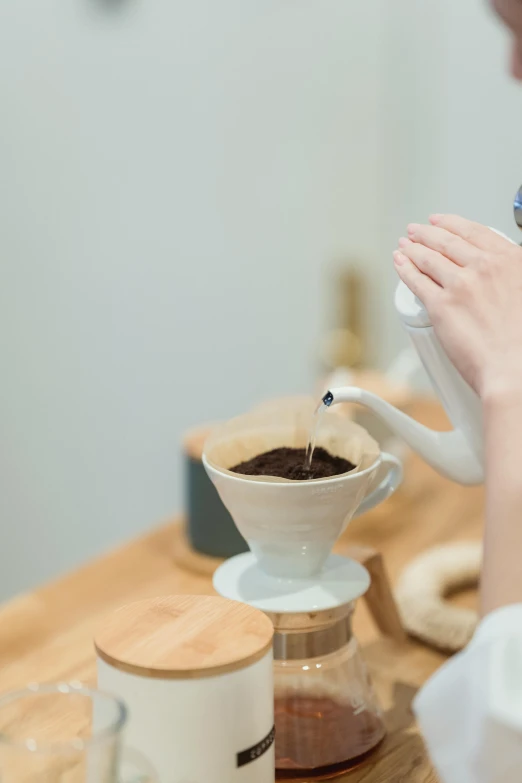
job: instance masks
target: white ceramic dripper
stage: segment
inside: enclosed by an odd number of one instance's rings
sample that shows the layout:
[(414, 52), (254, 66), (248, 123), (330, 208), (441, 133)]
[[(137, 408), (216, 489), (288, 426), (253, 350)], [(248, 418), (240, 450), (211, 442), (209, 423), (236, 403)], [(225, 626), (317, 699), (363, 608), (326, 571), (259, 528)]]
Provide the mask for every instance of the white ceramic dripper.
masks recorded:
[(394, 456), (380, 452), (378, 445), (365, 430), (354, 423), (330, 412), (320, 416), (316, 433), (316, 444), (356, 464), (355, 470), (332, 478), (307, 481), (296, 481), (267, 477), (239, 475), (230, 471), (231, 467), (258, 454), (282, 446), (304, 448), (307, 444), (315, 404), (302, 402), (294, 407), (286, 404), (278, 410), (270, 406), (237, 418), (215, 431), (205, 446), (203, 458), (204, 465), (218, 492), (239, 530), (248, 543), (260, 569), (266, 574), (287, 579), (304, 579), (320, 573), (335, 543), (354, 515), (363, 513), (389, 497), (402, 481), (402, 465)]

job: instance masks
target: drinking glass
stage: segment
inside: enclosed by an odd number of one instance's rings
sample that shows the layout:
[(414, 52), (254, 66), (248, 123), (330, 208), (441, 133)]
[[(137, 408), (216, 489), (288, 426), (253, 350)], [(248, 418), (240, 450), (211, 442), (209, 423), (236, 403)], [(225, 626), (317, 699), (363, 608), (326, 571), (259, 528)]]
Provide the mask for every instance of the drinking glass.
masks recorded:
[(114, 697), (76, 683), (30, 685), (22, 690), (10, 692), (0, 697), (0, 783), (154, 783), (156, 778), (151, 767), (138, 754), (122, 747), (122, 735), (127, 719), (127, 710), (124, 704)]

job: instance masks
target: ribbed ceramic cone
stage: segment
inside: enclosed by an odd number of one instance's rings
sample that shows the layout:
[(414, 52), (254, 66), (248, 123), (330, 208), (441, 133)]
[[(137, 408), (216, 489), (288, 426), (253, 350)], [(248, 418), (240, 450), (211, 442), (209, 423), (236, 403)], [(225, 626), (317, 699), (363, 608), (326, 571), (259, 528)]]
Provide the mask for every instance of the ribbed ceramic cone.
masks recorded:
[(344, 457), (356, 466), (352, 471), (333, 478), (307, 481), (293, 481), (274, 477), (238, 475), (229, 468), (262, 453), (280, 447), (305, 448), (308, 442), (315, 406), (314, 402), (300, 398), (293, 405), (288, 400), (262, 407), (230, 421), (213, 432), (204, 449), (204, 464), (223, 501), (262, 569), (272, 575), (287, 577), (308, 577), (320, 571), (332, 548), (368, 492), (374, 488), (380, 462), (379, 446), (364, 429), (351, 421), (328, 411), (319, 416), (316, 444), (325, 448), (334, 455)]

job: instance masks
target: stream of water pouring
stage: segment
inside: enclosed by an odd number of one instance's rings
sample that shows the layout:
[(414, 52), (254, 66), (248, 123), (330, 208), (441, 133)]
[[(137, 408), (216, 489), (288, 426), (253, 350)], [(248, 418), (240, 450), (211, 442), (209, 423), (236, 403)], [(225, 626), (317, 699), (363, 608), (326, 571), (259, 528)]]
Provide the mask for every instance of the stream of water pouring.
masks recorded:
[(307, 473), (311, 471), (312, 461), (316, 443), (318, 427), (321, 415), (325, 410), (326, 412), (328, 406), (322, 401), (318, 406), (313, 415), (309, 438), (305, 458), (304, 469)]

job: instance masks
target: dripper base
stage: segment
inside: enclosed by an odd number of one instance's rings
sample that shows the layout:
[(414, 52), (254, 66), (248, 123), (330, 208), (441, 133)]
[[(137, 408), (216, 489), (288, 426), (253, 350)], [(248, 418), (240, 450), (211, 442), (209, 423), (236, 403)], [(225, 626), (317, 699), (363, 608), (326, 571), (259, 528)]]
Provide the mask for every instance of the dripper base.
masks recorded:
[(213, 580), (214, 589), (223, 597), (248, 604), (267, 613), (295, 613), (323, 611), (333, 609), (348, 604), (366, 593), (370, 584), (370, 578), (367, 570), (359, 562), (336, 555), (330, 555), (320, 573), (309, 578), (289, 579), (271, 576), (260, 569), (253, 554), (249, 552), (229, 559), (216, 570)]

